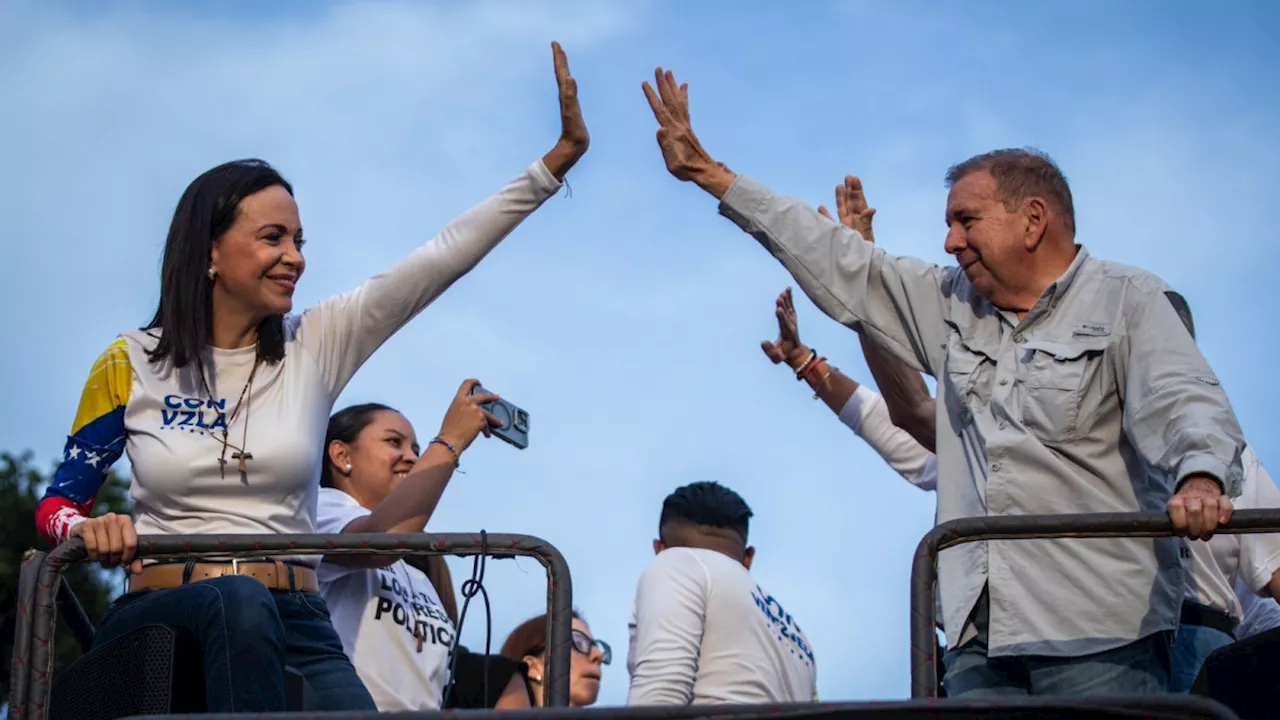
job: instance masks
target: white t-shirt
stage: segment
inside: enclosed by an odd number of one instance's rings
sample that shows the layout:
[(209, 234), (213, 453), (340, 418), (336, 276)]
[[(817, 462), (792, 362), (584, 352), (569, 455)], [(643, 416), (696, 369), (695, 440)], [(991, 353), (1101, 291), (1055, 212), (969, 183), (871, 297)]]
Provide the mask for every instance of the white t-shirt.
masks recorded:
[[(562, 185), (538, 160), (498, 193), (453, 220), (439, 234), (388, 271), (375, 276), (353, 291), (325, 300), (302, 313), (284, 318), (285, 356), (278, 364), (259, 366), (242, 410), (231, 418), (254, 363), (256, 348), (205, 351), (208, 394), (194, 364), (175, 373), (170, 362), (151, 364), (144, 351), (157, 343), (153, 333), (127, 331), (96, 362), (85, 385), (61, 463), (37, 510), (37, 525), (45, 539), (54, 544), (66, 539), (69, 528), (91, 515), (94, 499), (112, 464), (126, 451), (130, 461), (137, 533), (142, 534), (306, 534), (314, 532), (316, 498), (326, 427), (334, 402), (352, 376), (376, 349), (475, 265)], [(228, 449), (225, 474), (220, 466), (222, 425), (217, 407), (230, 419), (227, 441), (253, 454), (242, 477)], [(315, 565), (316, 555), (295, 559)]]
[[(432, 710), (440, 708), (448, 675), (449, 650), (456, 630), (426, 574), (401, 560), (383, 569), (358, 569), (322, 562), (317, 569), (321, 591), (344, 649), (381, 712)], [(320, 488), (316, 532), (323, 534), (339, 534), (353, 520), (371, 514), (350, 496), (334, 488)]]
[[(1269, 583), (1274, 572), (1280, 569), (1280, 533), (1255, 533), (1235, 534), (1217, 533), (1208, 541), (1187, 541), (1183, 555), (1184, 569), (1188, 577), (1187, 598), (1226, 613), (1238, 621), (1244, 617), (1241, 602), (1244, 596), (1237, 592), (1237, 574), (1247, 595), (1255, 594)], [(1246, 446), (1241, 458), (1244, 470), (1241, 495), (1232, 501), (1236, 509), (1280, 508), (1280, 491), (1250, 446)]]
[(1241, 640), (1254, 635), (1280, 627), (1280, 605), (1271, 596), (1263, 597), (1251, 591), (1238, 575), (1236, 582), (1236, 593), (1240, 600), (1243, 611), (1243, 618), (1236, 630), (1235, 637)]
[[(1280, 568), (1280, 533), (1227, 534), (1218, 532), (1210, 541), (1187, 541), (1184, 545), (1183, 559), (1186, 576), (1186, 598), (1219, 610), (1238, 620), (1243, 616), (1241, 602), (1269, 583), (1273, 573)], [(872, 447), (903, 478), (924, 490), (935, 490), (937, 482), (936, 457), (906, 432), (893, 424), (882, 396), (860, 384), (838, 415), (841, 420)], [(1244, 471), (1241, 497), (1232, 501), (1237, 509), (1280, 507), (1280, 491), (1250, 446), (1246, 446), (1242, 458)], [(1237, 577), (1243, 581), (1242, 586), (1235, 583)]]
[(658, 554), (639, 580), (629, 629), (630, 641), (627, 664), (631, 680), (627, 705), (675, 705), (729, 703), (793, 703), (817, 701), (816, 670), (812, 648), (794, 618), (775, 597), (760, 587), (743, 564), (717, 551), (688, 548), (669, 548)]

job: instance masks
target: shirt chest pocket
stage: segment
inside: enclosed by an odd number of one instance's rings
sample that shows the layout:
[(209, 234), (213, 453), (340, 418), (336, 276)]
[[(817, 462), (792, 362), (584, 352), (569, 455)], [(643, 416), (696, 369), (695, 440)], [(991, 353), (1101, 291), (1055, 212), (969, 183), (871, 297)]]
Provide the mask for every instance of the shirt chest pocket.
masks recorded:
[(1019, 372), (1023, 393), (1021, 405), (1021, 419), (1024, 426), (1044, 442), (1058, 443), (1071, 441), (1089, 430), (1087, 395), (1096, 382), (1109, 341), (1108, 337), (1095, 337), (1064, 342), (1032, 340), (1022, 344)]
[(965, 346), (957, 341), (949, 349), (946, 365), (945, 380), (943, 391), (947, 394), (945, 406), (954, 429), (961, 430), (974, 423), (974, 413), (987, 406), (990, 400), (990, 385), (994, 364), (984, 355)]

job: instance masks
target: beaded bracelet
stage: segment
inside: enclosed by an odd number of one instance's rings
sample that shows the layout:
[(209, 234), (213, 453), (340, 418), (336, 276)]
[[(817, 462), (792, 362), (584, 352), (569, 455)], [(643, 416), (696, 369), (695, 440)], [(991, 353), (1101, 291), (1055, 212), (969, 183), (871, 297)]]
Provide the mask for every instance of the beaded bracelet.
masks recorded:
[(460, 454), (454, 445), (436, 435), (428, 444), (437, 444), (441, 445), (450, 451), (453, 455), (455, 459), (455, 470), (460, 466)]

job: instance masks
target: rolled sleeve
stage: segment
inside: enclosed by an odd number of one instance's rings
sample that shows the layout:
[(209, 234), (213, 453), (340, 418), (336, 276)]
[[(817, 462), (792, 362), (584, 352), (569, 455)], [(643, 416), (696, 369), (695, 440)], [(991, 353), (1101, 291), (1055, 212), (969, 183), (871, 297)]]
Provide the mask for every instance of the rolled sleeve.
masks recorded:
[(1243, 434), (1225, 391), (1168, 300), (1160, 290), (1135, 287), (1126, 314), (1126, 361), (1123, 368), (1125, 395), (1125, 431), (1148, 463), (1167, 472), (1174, 479), (1173, 490), (1191, 474), (1203, 473), (1218, 479), (1228, 497), (1238, 497), (1241, 493)]

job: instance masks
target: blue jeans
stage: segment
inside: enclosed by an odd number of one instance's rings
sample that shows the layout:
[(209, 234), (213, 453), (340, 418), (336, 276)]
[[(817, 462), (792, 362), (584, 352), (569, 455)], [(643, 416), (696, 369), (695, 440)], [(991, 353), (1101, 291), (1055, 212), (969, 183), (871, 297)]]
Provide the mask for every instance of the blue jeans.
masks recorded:
[(353, 668), (332, 625), (326, 604), (318, 593), (271, 591), (259, 582), (246, 576), (225, 576), (169, 589), (131, 593), (118, 597), (104, 617), (94, 641), (96, 646), (146, 625), (163, 624), (177, 632), (180, 641), (193, 642), (200, 649), (203, 661), (206, 708), (209, 712), (268, 712), (285, 710), (284, 666), (292, 666), (306, 678), (322, 711), (377, 710), (373, 700)]
[(988, 642), (989, 602), (985, 591), (978, 601), (973, 620), (978, 635), (962, 646), (948, 651), (944, 657), (946, 669), (943, 682), (948, 697), (989, 697), (1039, 695), (1118, 695), (1164, 693), (1169, 685), (1172, 632), (1158, 632), (1116, 649), (1079, 657), (1021, 656), (991, 658), (987, 656)]
[(1189, 692), (1205, 661), (1210, 653), (1236, 641), (1232, 636), (1217, 629), (1204, 626), (1183, 624), (1179, 628), (1172, 650), (1171, 674), (1169, 691), (1175, 693), (1185, 693)]

